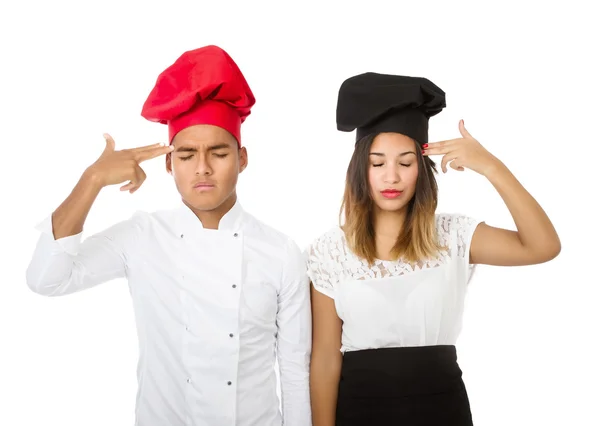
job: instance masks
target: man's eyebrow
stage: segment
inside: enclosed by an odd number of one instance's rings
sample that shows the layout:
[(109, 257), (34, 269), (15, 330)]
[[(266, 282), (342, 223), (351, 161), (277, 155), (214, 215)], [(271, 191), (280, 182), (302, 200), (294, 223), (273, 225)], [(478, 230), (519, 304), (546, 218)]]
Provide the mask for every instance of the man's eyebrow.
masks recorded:
[(221, 143), (209, 147), (208, 150), (210, 151), (222, 149), (229, 148), (231, 148), (230, 144), (225, 143)]
[(197, 152), (197, 148), (193, 147), (185, 146), (181, 146), (176, 149), (176, 152)]
[[(212, 151), (222, 149), (231, 148), (230, 144), (224, 143), (220, 143), (208, 147), (207, 149), (208, 151)], [(198, 148), (191, 146), (180, 146), (174, 151), (179, 152), (198, 152)]]

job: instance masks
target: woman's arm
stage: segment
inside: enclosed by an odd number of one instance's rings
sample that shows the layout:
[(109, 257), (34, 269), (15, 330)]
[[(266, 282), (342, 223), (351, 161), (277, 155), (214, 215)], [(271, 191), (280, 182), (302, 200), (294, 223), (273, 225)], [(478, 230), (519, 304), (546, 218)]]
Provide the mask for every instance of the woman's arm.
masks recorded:
[(342, 363), (341, 344), (342, 322), (338, 316), (335, 308), (334, 299), (327, 296), (316, 290), (311, 282), (311, 296), (313, 333), (310, 378), (310, 389), (313, 426), (334, 426), (335, 422), (338, 388)]
[(461, 119), (459, 129), (463, 138), (427, 144), (424, 148), (424, 155), (442, 154), (442, 170), (446, 173), (448, 162), (451, 168), (461, 171), (466, 167), (486, 177), (498, 192), (513, 218), (517, 231), (493, 227), (483, 223), (478, 226), (473, 235), (470, 248), (470, 263), (509, 266), (529, 265), (546, 262), (556, 257), (560, 253), (561, 244), (555, 228), (542, 208), (501, 161), (488, 152), (484, 147), (467, 132)]
[(561, 243), (553, 224), (542, 208), (508, 169), (499, 161), (496, 167), (490, 169), (486, 176), (504, 201), (514, 221), (517, 231), (508, 230), (494, 227), (484, 224), (478, 226), (473, 235), (470, 251), (470, 263), (506, 266), (517, 266), (543, 263), (555, 258), (561, 252)]

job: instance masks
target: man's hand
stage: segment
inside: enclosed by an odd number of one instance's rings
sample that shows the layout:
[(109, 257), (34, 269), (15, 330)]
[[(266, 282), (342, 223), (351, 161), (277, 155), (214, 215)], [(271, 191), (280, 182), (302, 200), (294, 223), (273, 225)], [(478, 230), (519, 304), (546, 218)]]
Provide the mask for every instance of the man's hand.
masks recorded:
[(173, 146), (165, 146), (159, 143), (131, 149), (115, 150), (115, 143), (111, 135), (105, 134), (106, 146), (100, 157), (88, 168), (87, 172), (97, 180), (102, 187), (119, 184), (130, 181), (121, 187), (121, 191), (128, 191), (132, 193), (138, 190), (146, 178), (146, 174), (140, 166), (141, 162), (169, 153), (173, 151)]

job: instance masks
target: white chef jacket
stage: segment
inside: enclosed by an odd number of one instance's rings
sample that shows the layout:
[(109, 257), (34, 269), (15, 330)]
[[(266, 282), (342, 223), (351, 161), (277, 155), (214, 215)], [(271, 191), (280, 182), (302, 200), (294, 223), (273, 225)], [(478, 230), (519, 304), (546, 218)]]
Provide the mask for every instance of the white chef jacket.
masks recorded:
[(341, 352), (385, 348), (445, 345), (455, 345), (460, 335), (468, 285), (477, 266), (469, 263), (471, 241), (476, 228), (483, 221), (461, 214), (441, 213), (436, 215), (436, 227), (438, 242), (446, 248), (431, 258), (414, 265), (401, 261), (392, 261), (377, 259), (372, 266), (350, 250), (343, 232), (339, 227), (332, 228), (313, 241), (306, 250), (307, 271), (315, 289), (334, 300), (337, 314), (343, 320)]
[[(245, 211), (238, 201), (221, 220), (217, 230), (205, 229), (192, 211), (182, 203), (174, 209), (150, 213), (136, 212), (132, 217), (82, 241), (80, 234), (54, 240), (50, 215), (38, 227), (41, 233), (27, 272), (27, 284), (34, 292), (47, 296), (62, 296), (89, 288), (116, 278), (126, 278), (133, 301), (139, 341), (138, 387), (135, 417), (137, 426), (304, 426), (311, 425), (309, 390), (309, 364), (311, 345), (311, 321), (309, 285), (301, 251), (290, 238), (264, 224)], [(275, 364), (277, 358), (280, 367), (282, 411), (277, 398)]]

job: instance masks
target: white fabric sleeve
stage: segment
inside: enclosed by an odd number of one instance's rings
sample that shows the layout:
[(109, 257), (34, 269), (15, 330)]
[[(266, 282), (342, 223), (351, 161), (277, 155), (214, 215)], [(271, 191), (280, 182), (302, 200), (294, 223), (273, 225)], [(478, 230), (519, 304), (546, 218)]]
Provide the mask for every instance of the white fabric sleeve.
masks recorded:
[(54, 238), (51, 214), (35, 228), (41, 233), (26, 272), (26, 279), (28, 287), (36, 293), (46, 296), (61, 296), (87, 289), (108, 281), (126, 276), (128, 255), (135, 247), (141, 234), (141, 222), (135, 215), (128, 220), (123, 221), (93, 235), (82, 241), (82, 233), (58, 239)]

